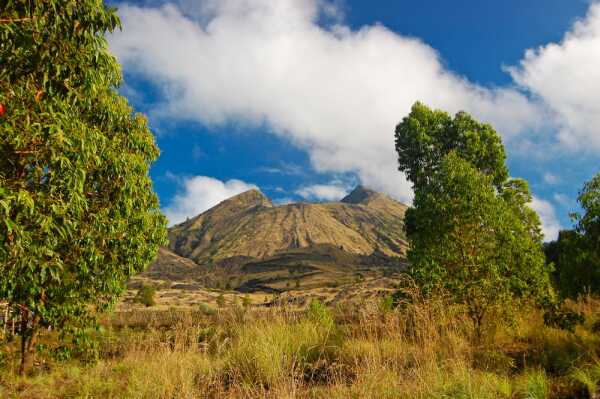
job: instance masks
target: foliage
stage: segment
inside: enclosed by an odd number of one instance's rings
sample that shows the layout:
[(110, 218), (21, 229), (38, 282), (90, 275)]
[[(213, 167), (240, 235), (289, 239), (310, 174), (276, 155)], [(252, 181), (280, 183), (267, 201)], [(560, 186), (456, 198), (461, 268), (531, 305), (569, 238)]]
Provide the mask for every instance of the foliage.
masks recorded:
[(225, 299), (223, 294), (218, 294), (220, 295), (216, 298), (216, 302), (218, 306), (219, 307), (221, 308), (225, 306)]
[(204, 315), (209, 316), (213, 316), (217, 314), (217, 311), (207, 303), (201, 302), (198, 306), (199, 311)]
[(156, 304), (155, 297), (156, 291), (155, 287), (151, 285), (147, 285), (143, 284), (138, 291), (134, 300), (136, 302), (142, 304), (147, 307), (154, 306)]
[[(417, 187), (413, 207), (406, 212), (406, 228), (411, 246), (408, 256), (411, 263), (410, 273), (425, 292), (431, 292), (441, 287), (449, 292), (458, 303), (465, 304), (471, 317), (478, 329), (487, 312), (495, 305), (507, 306), (512, 299), (524, 298), (545, 299), (549, 293), (549, 268), (545, 263), (541, 247), (540, 236), (532, 226), (540, 225), (536, 215), (523, 210), (527, 199), (526, 186), (520, 183), (519, 195), (506, 191), (500, 196), (492, 183), (492, 177), (481, 172), (454, 151), (445, 156), (436, 173), (427, 185)], [(522, 217), (525, 213), (531, 222), (524, 223)]]
[(508, 176), (508, 171), (505, 165), (505, 151), (500, 137), (490, 125), (478, 122), (465, 112), (458, 112), (453, 119), (445, 112), (438, 110), (432, 110), (418, 101), (413, 106), (409, 115), (398, 124), (395, 131), (396, 149), (398, 154), (399, 170), (405, 172), (415, 188), (425, 185), (430, 181), (440, 166), (442, 160), (449, 152), (454, 151), (461, 157), (470, 162), (482, 172), (490, 177), (495, 186), (499, 187), (504, 184)]
[(576, 214), (572, 216), (577, 222), (575, 229), (561, 231), (557, 240), (547, 244), (545, 250), (548, 261), (555, 265), (554, 277), (561, 296), (575, 299), (578, 296), (587, 292), (600, 293), (600, 172), (591, 180), (585, 184), (578, 197), (578, 201), (583, 211), (582, 215)]
[(120, 66), (108, 50), (104, 34), (119, 27), (118, 15), (99, 0), (62, 0), (40, 1), (8, 0), (1, 9), (0, 40), (0, 102), (6, 110), (0, 120), (0, 285), (0, 298), (21, 313), (22, 323), (19, 330), (23, 343), (23, 365), (28, 360), (36, 330), (40, 324), (58, 327), (68, 324), (84, 327), (92, 321), (90, 310), (101, 310), (111, 305), (129, 277), (145, 268), (154, 258), (159, 246), (165, 242), (165, 221), (148, 175), (149, 165), (159, 154), (144, 117), (135, 115), (125, 99), (115, 90), (121, 81)]
[(415, 190), (414, 206), (406, 211), (405, 226), (410, 245), (408, 256), (411, 266), (409, 271), (426, 294), (441, 289), (452, 294), (454, 300), (466, 306), (478, 332), (484, 316), (496, 305), (503, 304), (502, 310), (509, 310), (507, 305), (513, 299), (531, 298), (540, 301), (549, 299), (550, 290), (548, 273), (552, 267), (545, 264), (541, 247), (542, 235), (539, 217), (528, 205), (532, 199), (527, 182), (522, 179), (509, 179), (505, 159), (505, 151), (500, 137), (490, 125), (478, 122), (465, 112), (458, 112), (453, 119), (446, 112), (430, 109), (417, 101), (410, 112), (396, 128), (396, 146), (400, 170), (406, 173)]
[(551, 262), (555, 266), (554, 280), (559, 292), (562, 297), (576, 299), (578, 296), (587, 292), (600, 292), (600, 263), (595, 263), (593, 259), (593, 255), (588, 241), (584, 235), (575, 230), (564, 230), (559, 232), (557, 240), (546, 244), (544, 248), (548, 262)]
[(591, 242), (590, 244), (596, 252), (596, 257), (600, 257), (600, 229), (600, 172), (588, 182), (586, 182), (578, 197), (578, 201), (584, 213), (576, 216), (578, 222), (577, 227), (577, 231), (586, 236)]
[(545, 324), (551, 326), (555, 327), (572, 332), (574, 331), (576, 326), (585, 323), (585, 317), (581, 313), (575, 312), (571, 310), (564, 307), (557, 306), (553, 306), (548, 309), (544, 315), (544, 320)]
[(252, 302), (248, 295), (245, 295), (242, 299), (242, 305), (245, 309), (246, 308), (252, 305)]

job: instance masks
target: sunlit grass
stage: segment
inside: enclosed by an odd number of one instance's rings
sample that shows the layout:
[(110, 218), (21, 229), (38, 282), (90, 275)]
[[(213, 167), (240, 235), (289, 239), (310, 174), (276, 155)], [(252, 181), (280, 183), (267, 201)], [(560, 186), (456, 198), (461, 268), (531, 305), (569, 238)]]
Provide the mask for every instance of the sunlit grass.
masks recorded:
[(592, 321), (600, 307), (595, 300), (588, 298), (571, 305), (586, 315), (586, 322), (571, 332), (545, 326), (539, 310), (528, 308), (518, 313), (515, 321), (489, 328), (485, 340), (475, 341), (468, 319), (442, 301), (422, 301), (390, 311), (384, 310), (376, 303), (363, 303), (331, 310), (319, 305), (304, 313), (276, 307), (267, 311), (230, 306), (216, 313), (193, 309), (158, 312), (144, 311), (127, 315), (117, 315), (104, 323), (104, 329), (97, 338), (99, 345), (99, 361), (90, 364), (74, 359), (63, 361), (54, 360), (48, 353), (57, 338), (52, 334), (45, 336), (46, 352), (38, 354), (38, 364), (31, 375), (21, 378), (15, 374), (17, 354), (14, 343), (4, 345), (3, 365), (0, 374), (0, 398), (242, 398), (246, 397), (293, 398), (527, 398), (592, 397), (600, 385), (600, 363), (596, 356), (600, 347), (600, 340)]

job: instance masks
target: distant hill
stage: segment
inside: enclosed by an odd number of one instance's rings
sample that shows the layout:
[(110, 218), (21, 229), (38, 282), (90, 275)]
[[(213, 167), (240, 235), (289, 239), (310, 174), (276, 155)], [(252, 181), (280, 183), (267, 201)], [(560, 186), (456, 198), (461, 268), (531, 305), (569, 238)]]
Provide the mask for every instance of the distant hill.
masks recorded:
[(403, 227), (404, 213), (408, 207), (385, 195), (359, 186), (339, 202), (321, 203), (296, 203), (276, 206), (258, 190), (251, 190), (228, 199), (203, 213), (169, 229), (169, 248), (161, 249), (157, 261), (142, 275), (153, 280), (184, 281), (203, 286), (250, 291), (285, 291), (293, 288), (327, 286), (356, 280), (373, 273), (387, 273), (402, 268), (407, 247)]

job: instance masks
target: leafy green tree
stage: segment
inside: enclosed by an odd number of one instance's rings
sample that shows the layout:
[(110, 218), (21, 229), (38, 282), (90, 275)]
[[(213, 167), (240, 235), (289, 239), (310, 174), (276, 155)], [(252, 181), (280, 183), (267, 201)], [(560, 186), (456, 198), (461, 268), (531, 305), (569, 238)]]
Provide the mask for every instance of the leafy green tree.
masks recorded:
[(579, 295), (587, 292), (594, 293), (600, 293), (600, 173), (585, 184), (578, 197), (578, 201), (582, 209), (583, 214), (574, 214), (573, 218), (577, 223), (575, 229), (561, 231), (557, 240), (546, 245), (545, 250), (548, 262), (552, 262), (555, 266), (554, 278), (561, 296), (576, 299)]
[(120, 66), (108, 50), (104, 34), (119, 27), (118, 15), (99, 0), (55, 0), (41, 1), (7, 0), (0, 9), (0, 101), (3, 111), (0, 121), (0, 299), (20, 314), (21, 374), (31, 365), (35, 337), (40, 325), (83, 329), (92, 321), (94, 312), (110, 306), (124, 289), (124, 281), (150, 264), (166, 237), (166, 221), (162, 215), (148, 175), (149, 167), (159, 153), (144, 117), (134, 114), (127, 102), (116, 90), (121, 81)]
[(399, 170), (406, 173), (415, 188), (428, 183), (438, 169), (442, 160), (450, 151), (454, 151), (464, 159), (470, 162), (485, 174), (491, 176), (493, 184), (498, 188), (507, 181), (508, 171), (505, 165), (505, 151), (500, 137), (491, 125), (478, 122), (465, 112), (458, 112), (453, 119), (447, 112), (431, 109), (417, 101), (413, 106), (410, 113), (397, 125), (395, 130), (396, 150), (398, 154)]
[[(537, 215), (521, 209), (528, 198), (528, 190), (525, 183), (519, 180), (514, 192), (506, 191), (500, 196), (493, 184), (493, 176), (487, 175), (453, 151), (445, 156), (426, 185), (417, 186), (413, 207), (406, 212), (406, 228), (410, 244), (408, 256), (411, 264), (410, 273), (426, 293), (442, 288), (449, 292), (457, 303), (464, 304), (478, 334), (484, 317), (494, 306), (508, 303), (515, 298), (534, 298), (542, 300), (549, 294), (549, 267), (545, 264), (539, 233), (532, 234), (531, 225), (535, 225)], [(526, 213), (531, 220), (527, 223), (522, 222), (522, 213)]]
[(590, 181), (585, 184), (578, 197), (578, 201), (583, 211), (583, 215), (574, 215), (577, 222), (577, 231), (586, 236), (590, 243), (591, 248), (594, 250), (596, 255), (600, 255), (600, 173), (597, 173)]

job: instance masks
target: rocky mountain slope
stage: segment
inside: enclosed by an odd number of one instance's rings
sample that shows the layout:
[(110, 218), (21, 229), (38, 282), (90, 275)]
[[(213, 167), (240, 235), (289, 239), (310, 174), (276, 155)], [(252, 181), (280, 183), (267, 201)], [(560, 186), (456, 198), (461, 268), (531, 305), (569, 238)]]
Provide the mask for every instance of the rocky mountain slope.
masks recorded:
[(170, 250), (179, 255), (191, 259), (200, 264), (213, 263), (220, 260), (240, 256), (262, 259), (290, 249), (305, 248), (322, 244), (329, 244), (352, 254), (367, 256), (377, 251), (389, 256), (403, 256), (407, 246), (403, 230), (403, 218), (406, 206), (380, 193), (359, 187), (340, 202), (332, 203), (298, 203), (276, 206), (258, 190), (251, 190), (224, 201), (206, 212), (171, 228), (169, 232)]

